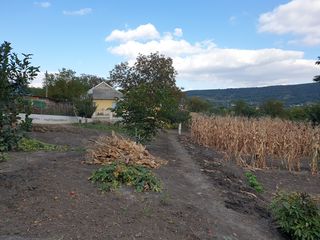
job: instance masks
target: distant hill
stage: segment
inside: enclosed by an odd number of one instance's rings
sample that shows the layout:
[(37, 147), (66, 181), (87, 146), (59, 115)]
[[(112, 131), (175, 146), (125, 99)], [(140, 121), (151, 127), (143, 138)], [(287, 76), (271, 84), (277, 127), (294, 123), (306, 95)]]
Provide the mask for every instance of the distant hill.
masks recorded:
[(249, 103), (249, 104), (258, 105), (265, 101), (270, 99), (274, 99), (279, 100), (284, 102), (286, 106), (298, 105), (311, 103), (320, 101), (320, 83), (307, 83), (309, 84), (288, 85), (270, 86), (266, 87), (246, 88), (223, 89), (201, 90), (196, 90), (186, 91), (187, 96), (197, 96), (215, 103), (223, 105), (229, 105), (233, 101), (241, 99)]

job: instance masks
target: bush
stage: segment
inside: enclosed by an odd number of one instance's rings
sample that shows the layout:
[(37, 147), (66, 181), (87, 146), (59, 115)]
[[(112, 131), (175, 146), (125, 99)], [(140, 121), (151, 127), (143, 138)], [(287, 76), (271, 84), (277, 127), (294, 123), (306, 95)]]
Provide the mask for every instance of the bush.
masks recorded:
[(78, 116), (87, 118), (91, 118), (97, 107), (93, 101), (92, 97), (85, 97), (87, 98), (83, 98), (74, 102), (76, 110)]
[(159, 179), (155, 177), (153, 173), (148, 169), (144, 167), (136, 165), (130, 165), (123, 163), (118, 162), (117, 164), (116, 162), (109, 165), (107, 165), (93, 172), (93, 173), (89, 179), (94, 183), (99, 183), (99, 188), (103, 191), (108, 191), (113, 190), (119, 188), (123, 184), (134, 187), (137, 192), (150, 191), (161, 192), (161, 183)]
[(312, 199), (307, 193), (287, 193), (279, 192), (273, 200), (271, 204), (271, 209), (277, 222), (283, 231), (289, 235), (291, 239), (298, 240), (320, 240), (320, 211), (316, 204)]
[(245, 175), (248, 183), (250, 187), (252, 187), (259, 193), (263, 192), (263, 187), (260, 182), (257, 181), (259, 180), (257, 180), (255, 175), (254, 174), (250, 172), (246, 172)]

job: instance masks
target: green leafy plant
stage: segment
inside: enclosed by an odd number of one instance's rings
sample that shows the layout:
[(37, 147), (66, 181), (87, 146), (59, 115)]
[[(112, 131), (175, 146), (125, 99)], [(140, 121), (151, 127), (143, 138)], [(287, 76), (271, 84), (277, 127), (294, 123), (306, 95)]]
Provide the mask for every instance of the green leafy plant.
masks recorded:
[(44, 143), (38, 140), (30, 138), (22, 138), (18, 143), (18, 150), (27, 152), (36, 151), (63, 151), (67, 150), (67, 147), (65, 146), (61, 146), (50, 144)]
[(5, 162), (9, 160), (9, 158), (8, 154), (4, 153), (1, 153), (0, 151), (0, 163), (3, 162)]
[(37, 76), (40, 67), (34, 67), (30, 65), (31, 54), (22, 54), (24, 59), (19, 59), (18, 55), (12, 52), (11, 43), (5, 42), (0, 45), (0, 152), (9, 151), (16, 148), (19, 141), (23, 135), (23, 131), (18, 122), (19, 119), (18, 114), (20, 110), (18, 105), (21, 103), (22, 99), (26, 92), (28, 83)]
[(263, 187), (260, 182), (257, 181), (259, 180), (257, 180), (255, 175), (254, 174), (250, 172), (246, 172), (245, 175), (248, 183), (250, 187), (252, 187), (259, 193), (263, 192)]
[(144, 167), (136, 165), (130, 165), (120, 162), (116, 162), (109, 165), (107, 165), (93, 172), (93, 173), (89, 179), (94, 183), (98, 183), (99, 188), (103, 191), (108, 191), (113, 190), (119, 188), (123, 184), (129, 186), (133, 186), (137, 192), (150, 191), (161, 192), (161, 183), (159, 179), (148, 169)]
[(316, 240), (320, 239), (320, 211), (315, 202), (307, 193), (296, 193), (298, 192), (290, 193), (278, 192), (274, 198), (271, 204), (271, 209), (276, 220), (282, 230), (286, 233), (294, 240)]

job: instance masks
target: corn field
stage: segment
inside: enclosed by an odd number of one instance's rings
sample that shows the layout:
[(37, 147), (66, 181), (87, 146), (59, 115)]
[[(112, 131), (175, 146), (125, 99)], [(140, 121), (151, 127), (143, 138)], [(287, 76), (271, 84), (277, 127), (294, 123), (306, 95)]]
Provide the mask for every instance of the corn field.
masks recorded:
[(233, 159), (241, 166), (257, 168), (270, 168), (279, 167), (284, 168), (290, 171), (300, 171), (302, 163), (307, 162), (308, 167), (313, 174), (317, 174), (320, 157), (320, 127), (314, 127), (307, 123), (296, 123), (284, 120), (267, 118), (255, 119), (251, 119), (239, 117), (222, 117), (218, 116), (210, 117), (197, 114), (193, 114), (191, 125), (191, 138), (196, 143), (219, 151), (225, 154), (226, 159)]

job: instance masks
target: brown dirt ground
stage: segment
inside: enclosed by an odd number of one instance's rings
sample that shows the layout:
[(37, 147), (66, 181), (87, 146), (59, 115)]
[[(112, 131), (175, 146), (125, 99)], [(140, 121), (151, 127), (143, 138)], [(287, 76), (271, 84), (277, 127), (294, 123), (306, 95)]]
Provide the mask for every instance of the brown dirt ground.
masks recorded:
[(96, 166), (82, 164), (85, 155), (84, 148), (95, 138), (105, 133), (94, 130), (82, 129), (72, 126), (47, 127), (44, 132), (33, 132), (32, 136), (45, 142), (71, 146), (72, 150), (65, 152), (42, 152), (26, 153), (20, 152), (10, 153), (10, 160), (0, 164), (0, 240), (71, 239), (220, 239), (224, 240), (271, 239), (285, 239), (277, 230), (266, 207), (277, 187), (292, 190), (302, 190), (319, 195), (319, 176), (311, 176), (307, 173), (292, 174), (279, 171), (256, 171), (255, 173), (266, 189), (265, 193), (257, 194), (246, 184), (243, 175), (243, 170), (232, 164), (225, 161), (214, 151), (191, 144), (186, 136), (178, 137), (175, 132), (161, 133), (157, 139), (148, 146), (149, 151), (156, 156), (169, 161), (167, 165), (154, 172), (163, 180), (164, 188), (163, 193), (135, 193), (132, 189), (124, 188), (114, 192), (102, 193), (87, 179)]

